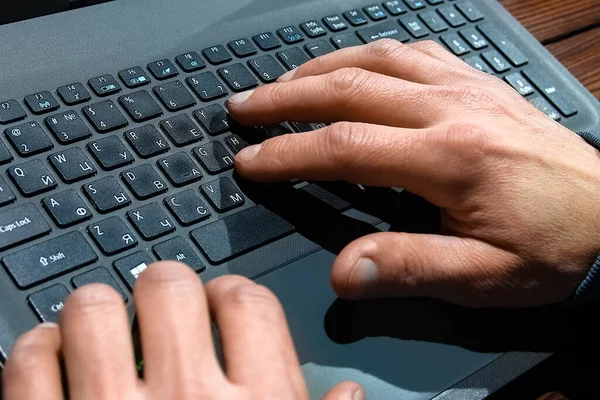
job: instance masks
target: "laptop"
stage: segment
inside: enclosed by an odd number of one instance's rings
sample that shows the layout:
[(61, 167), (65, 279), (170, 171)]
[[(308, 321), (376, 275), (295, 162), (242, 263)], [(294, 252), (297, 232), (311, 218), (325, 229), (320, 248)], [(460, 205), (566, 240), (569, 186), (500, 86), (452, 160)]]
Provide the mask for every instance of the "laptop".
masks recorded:
[[(550, 356), (550, 352), (482, 345), (486, 338), (478, 336), (483, 314), (427, 299), (351, 303), (337, 299), (329, 284), (329, 272), (336, 254), (353, 239), (377, 231), (433, 232), (438, 227), (437, 209), (421, 199), (398, 188), (369, 188), (341, 182), (288, 182), (268, 186), (243, 180), (233, 169), (233, 157), (257, 132), (266, 136), (311, 130), (322, 126), (319, 120), (311, 124), (291, 122), (274, 127), (241, 128), (228, 118), (224, 102), (234, 93), (274, 81), (279, 75), (321, 54), (390, 36), (405, 43), (432, 38), (476, 68), (501, 77), (547, 115), (573, 130), (600, 130), (600, 103), (495, 0), (470, 1), (456, 0), (237, 0), (228, 2), (212, 0), (118, 0), (0, 26), (0, 54), (4, 55), (0, 76), (0, 261), (0, 360), (5, 360), (16, 338), (42, 321), (56, 320), (67, 296), (76, 288), (91, 282), (107, 283), (121, 293), (133, 319), (131, 289), (146, 266), (159, 259), (174, 259), (190, 264), (204, 281), (229, 273), (244, 275), (272, 288), (284, 305), (312, 398), (319, 398), (338, 381), (353, 380), (364, 386), (368, 399), (478, 399), (490, 395)], [(466, 345), (462, 333), (478, 346)], [(461, 329), (466, 321), (472, 321), (470, 330)]]

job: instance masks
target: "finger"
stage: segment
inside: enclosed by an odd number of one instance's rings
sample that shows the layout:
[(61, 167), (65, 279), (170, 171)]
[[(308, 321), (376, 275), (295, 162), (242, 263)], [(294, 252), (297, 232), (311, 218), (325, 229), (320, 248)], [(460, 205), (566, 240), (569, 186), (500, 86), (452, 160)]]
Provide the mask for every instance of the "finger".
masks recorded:
[(227, 389), (225, 379), (216, 358), (211, 331), (210, 319), (206, 299), (201, 281), (192, 269), (183, 264), (175, 262), (159, 262), (151, 265), (141, 274), (136, 283), (134, 293), (137, 309), (144, 361), (144, 376), (148, 390), (159, 398), (220, 398)]
[(137, 388), (138, 378), (135, 370), (130, 329), (126, 310), (121, 296), (109, 286), (98, 284), (93, 284), (78, 289), (68, 298), (62, 311), (60, 324), (63, 341), (63, 352), (69, 385), (70, 399), (115, 398), (125, 398), (133, 395)]
[[(472, 67), (461, 59), (450, 52), (437, 42), (430, 40), (425, 40), (412, 43), (407, 45), (417, 50), (449, 65), (456, 68), (470, 72)], [(442, 74), (443, 76), (438, 78), (447, 77), (447, 74)]]
[(324, 396), (322, 400), (365, 400), (366, 396), (361, 386), (356, 383), (352, 382), (345, 382), (337, 385), (333, 388)]
[(283, 83), (276, 83), (260, 87), (250, 92), (237, 94), (229, 99), (228, 108), (233, 118), (243, 125), (268, 125), (286, 121), (314, 122), (357, 121), (391, 126), (420, 128), (430, 126), (443, 119), (447, 112), (448, 107), (441, 101), (431, 101), (438, 96), (444, 96), (445, 88), (429, 89), (426, 86), (357, 68), (343, 68), (323, 75), (306, 77)]
[[(342, 298), (355, 299), (390, 297), (431, 297), (462, 305), (476, 307), (513, 306), (536, 303), (548, 300), (548, 293), (539, 292), (536, 283), (514, 254), (478, 240), (436, 235), (418, 235), (399, 233), (378, 233), (356, 240), (344, 249), (334, 263), (331, 280), (336, 293)], [(557, 277), (548, 277), (549, 282)]]
[(476, 170), (475, 160), (487, 140), (486, 136), (477, 137), (477, 131), (464, 131), (456, 128), (445, 128), (441, 130), (426, 130), (420, 131), (356, 123), (337, 123), (316, 131), (299, 134), (286, 135), (267, 140), (261, 144), (245, 148), (236, 157), (237, 172), (249, 179), (264, 182), (286, 181), (294, 178), (313, 181), (329, 181), (340, 180), (372, 186), (402, 187), (429, 200), (439, 206), (449, 206), (452, 199), (449, 194), (457, 192), (453, 188), (464, 186), (466, 181), (471, 175), (465, 171)]
[(58, 325), (49, 323), (45, 323), (28, 332), (19, 338), (13, 348), (2, 375), (4, 383), (3, 396), (4, 400), (37, 400), (41, 398), (48, 400), (63, 400), (63, 392), (59, 356), (61, 341)]
[(285, 74), (279, 78), (278, 82), (284, 82), (310, 76), (325, 75), (340, 69), (354, 67), (408, 81), (430, 85), (441, 85), (455, 72), (453, 67), (458, 64), (452, 55), (440, 45), (432, 41), (424, 41), (413, 44), (405, 44), (392, 39), (382, 39), (367, 45), (347, 48), (336, 51), (327, 55), (316, 58)]
[(228, 379), (234, 383), (252, 388), (260, 398), (308, 398), (305, 384), (283, 310), (277, 298), (265, 287), (239, 276), (226, 276), (214, 280), (208, 283), (206, 288), (211, 310), (219, 329)]

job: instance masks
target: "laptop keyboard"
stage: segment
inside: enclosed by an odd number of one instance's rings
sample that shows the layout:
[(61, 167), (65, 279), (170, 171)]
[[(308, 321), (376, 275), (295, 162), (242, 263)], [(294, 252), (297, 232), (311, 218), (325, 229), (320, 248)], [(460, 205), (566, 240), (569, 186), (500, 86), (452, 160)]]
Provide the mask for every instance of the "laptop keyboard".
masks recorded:
[[(6, 125), (0, 145), (0, 161), (7, 174), (0, 177), (0, 245), (2, 264), (41, 321), (55, 321), (68, 292), (89, 282), (103, 282), (116, 288), (126, 300), (136, 278), (154, 259), (184, 261), (200, 273), (295, 232), (295, 225), (248, 196), (233, 172), (235, 154), (247, 145), (253, 132), (267, 137), (322, 128), (325, 124), (288, 122), (275, 127), (240, 129), (228, 118), (225, 103), (228, 96), (274, 81), (282, 74), (314, 58), (342, 48), (361, 45), (387, 37), (406, 42), (433, 38), (476, 69), (501, 77), (549, 117), (561, 122), (578, 113), (576, 105), (539, 70), (532, 69), (526, 56), (488, 21), (473, 1), (395, 0), (318, 18), (271, 31), (171, 57), (90, 78), (87, 82), (73, 82), (51, 90), (44, 88), (21, 99), (0, 100), (0, 124)], [(352, 204), (321, 185), (293, 182), (295, 189), (321, 201), (340, 213), (349, 210)]]

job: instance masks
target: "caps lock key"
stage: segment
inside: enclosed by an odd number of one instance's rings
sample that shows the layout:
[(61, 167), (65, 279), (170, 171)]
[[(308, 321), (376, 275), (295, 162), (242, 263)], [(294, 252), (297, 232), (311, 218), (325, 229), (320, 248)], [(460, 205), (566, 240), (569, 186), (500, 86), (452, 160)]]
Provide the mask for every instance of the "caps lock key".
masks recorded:
[(37, 207), (33, 203), (29, 203), (6, 210), (0, 213), (0, 251), (4, 250), (18, 244), (34, 239), (51, 231), (51, 227), (44, 218)]

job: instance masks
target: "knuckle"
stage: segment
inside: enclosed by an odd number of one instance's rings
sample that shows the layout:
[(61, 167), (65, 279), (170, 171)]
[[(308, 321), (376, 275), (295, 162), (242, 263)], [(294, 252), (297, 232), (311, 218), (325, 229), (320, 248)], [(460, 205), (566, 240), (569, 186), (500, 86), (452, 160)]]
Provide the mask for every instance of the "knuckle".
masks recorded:
[(443, 139), (445, 144), (462, 156), (478, 159), (483, 155), (489, 155), (497, 145), (498, 141), (494, 139), (489, 131), (476, 124), (471, 123), (459, 122), (451, 125), (445, 130)]
[(223, 299), (230, 307), (255, 314), (270, 315), (278, 316), (281, 312), (281, 306), (277, 298), (269, 289), (264, 286), (249, 281), (243, 282), (229, 286), (222, 295)]
[(360, 147), (365, 135), (364, 129), (361, 124), (346, 122), (339, 122), (329, 126), (322, 137), (325, 142), (321, 148), (327, 149), (328, 155), (333, 164), (341, 166), (347, 165), (352, 158), (354, 157), (352, 153), (356, 147)]
[(73, 315), (84, 316), (90, 316), (108, 313), (118, 307), (121, 307), (123, 301), (120, 295), (114, 289), (107, 285), (101, 284), (90, 284), (78, 289), (69, 296), (65, 302), (65, 306), (61, 313), (64, 317)]
[(452, 89), (453, 93), (452, 96), (468, 108), (477, 110), (479, 109), (483, 109), (488, 113), (496, 113), (500, 110), (504, 110), (504, 106), (492, 92), (477, 86), (460, 86)]
[(367, 54), (371, 59), (382, 60), (393, 59), (397, 55), (401, 48), (407, 47), (398, 41), (393, 39), (385, 38), (387, 39), (378, 40), (366, 46)]
[(417, 49), (423, 52), (430, 53), (438, 54), (441, 53), (449, 53), (445, 48), (438, 43), (434, 41), (429, 39), (430, 40), (425, 40), (414, 43), (412, 46)]
[(362, 85), (367, 78), (368, 72), (362, 69), (354, 67), (347, 68), (343, 68), (330, 73), (328, 85), (339, 103), (347, 103), (351, 101), (354, 95), (361, 92)]

